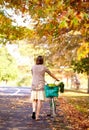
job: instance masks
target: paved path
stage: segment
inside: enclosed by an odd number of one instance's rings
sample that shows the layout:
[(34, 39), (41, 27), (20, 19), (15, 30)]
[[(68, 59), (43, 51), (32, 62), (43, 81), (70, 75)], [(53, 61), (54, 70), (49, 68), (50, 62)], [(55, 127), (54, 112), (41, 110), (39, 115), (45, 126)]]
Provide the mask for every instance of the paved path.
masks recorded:
[(14, 96), (18, 95), (19, 96), (24, 96), (25, 94), (25, 96), (30, 94), (31, 92), (31, 88), (29, 87), (0, 87), (0, 95), (5, 95)]
[(25, 93), (28, 95), (19, 95), (21, 94), (16, 95), (16, 93), (13, 93), (12, 90), (10, 90), (8, 91), (12, 93), (15, 95), (9, 95), (5, 94), (4, 96), (4, 94), (0, 95), (0, 130), (69, 130), (67, 122), (65, 120), (64, 116), (62, 112), (59, 108), (59, 103), (57, 102), (58, 109), (57, 110), (57, 115), (55, 119), (51, 117), (47, 117), (47, 113), (48, 113), (50, 109), (49, 108), (49, 104), (47, 100), (43, 105), (42, 112), (41, 110), (40, 120), (38, 121), (36, 121), (31, 118), (32, 110), (31, 104), (30, 101), (29, 94)]

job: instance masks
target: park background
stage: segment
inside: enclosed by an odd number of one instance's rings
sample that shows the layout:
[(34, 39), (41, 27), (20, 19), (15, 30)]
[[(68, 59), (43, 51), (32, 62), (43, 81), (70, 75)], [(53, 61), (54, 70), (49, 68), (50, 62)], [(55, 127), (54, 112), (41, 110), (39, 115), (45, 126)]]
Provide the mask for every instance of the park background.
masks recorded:
[(85, 89), (89, 94), (89, 23), (88, 25), (89, 17), (89, 2), (86, 0), (85, 1), (81, 0), (77, 1), (73, 0), (59, 0), (61, 1), (47, 0), (42, 1), (36, 0), (20, 0), (16, 2), (15, 0), (12, 1), (8, 0), (0, 0), (0, 29), (0, 86), (30, 86), (31, 82), (31, 71), (30, 73), (31, 68), (34, 63), (34, 59), (39, 55), (43, 55), (45, 60), (45, 65), (47, 65), (59, 78), (65, 82), (65, 88)]

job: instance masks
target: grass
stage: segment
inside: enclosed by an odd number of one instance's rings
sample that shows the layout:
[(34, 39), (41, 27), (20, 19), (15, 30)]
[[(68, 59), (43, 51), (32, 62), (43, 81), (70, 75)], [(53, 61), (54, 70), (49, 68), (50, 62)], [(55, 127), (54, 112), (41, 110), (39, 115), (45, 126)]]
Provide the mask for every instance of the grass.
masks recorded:
[(76, 92), (78, 91), (74, 92), (76, 91), (64, 91), (66, 92), (62, 95), (66, 97), (69, 103), (73, 105), (76, 109), (84, 114), (88, 115), (89, 113), (89, 94), (81, 92)]
[(89, 97), (84, 96), (86, 97), (82, 97), (78, 96), (80, 97), (72, 97), (69, 99), (68, 100), (75, 108), (84, 114), (88, 114), (89, 112)]

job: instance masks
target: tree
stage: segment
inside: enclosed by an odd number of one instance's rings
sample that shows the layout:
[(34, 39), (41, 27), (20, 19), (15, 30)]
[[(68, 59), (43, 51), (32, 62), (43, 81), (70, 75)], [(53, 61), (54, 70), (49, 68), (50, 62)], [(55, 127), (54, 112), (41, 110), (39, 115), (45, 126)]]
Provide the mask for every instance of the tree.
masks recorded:
[(89, 56), (85, 58), (80, 59), (82, 60), (77, 61), (73, 61), (73, 63), (72, 63), (74, 71), (77, 71), (79, 73), (86, 73), (88, 78), (88, 91), (87, 91), (89, 94)]
[[(17, 0), (19, 1), (13, 0), (0, 0), (1, 10), (0, 8), (1, 13), (0, 14), (2, 17), (0, 21), (2, 27), (0, 33), (1, 38), (3, 35), (3, 39), (14, 40), (18, 39), (29, 38), (34, 37), (32, 38), (38, 37), (39, 42), (37, 42), (38, 46), (41, 46), (43, 43), (43, 48), (45, 44), (46, 45), (46, 49), (50, 51), (49, 56), (47, 52), (47, 56), (49, 57), (49, 60), (51, 56), (51, 63), (54, 63), (54, 59), (60, 67), (61, 63), (66, 66), (71, 66), (71, 60), (76, 58), (78, 57), (77, 53), (79, 49), (83, 46), (83, 42), (85, 43), (89, 41), (89, 27), (88, 23), (89, 17), (89, 11), (88, 6), (89, 8), (89, 2), (86, 0), (86, 2), (82, 0), (56, 0)], [(25, 28), (17, 26), (13, 26), (12, 24), (13, 20), (11, 16), (7, 13), (5, 13), (7, 9), (11, 9), (12, 12), (12, 10), (17, 14), (21, 14), (22, 18), (27, 12), (30, 15), (34, 25), (33, 30), (29, 30), (31, 29), (25, 27)], [(41, 38), (45, 37), (45, 42), (41, 42)], [(8, 32), (9, 29), (9, 34)]]
[[(89, 6), (88, 2), (84, 2), (80, 0), (79, 1), (73, 0), (72, 1), (70, 0), (50, 0), (18, 0), (20, 1), (12, 0), (14, 1), (8, 0), (2, 0), (4, 1), (0, 1), (2, 11), (4, 16), (7, 17), (7, 15), (10, 20), (11, 18), (11, 16), (7, 13), (6, 15), (6, 9), (9, 9), (14, 10), (15, 14), (21, 14), (20, 12), (22, 12), (22, 16), (23, 18), (25, 13), (29, 12), (30, 15), (34, 22), (36, 31), (40, 36), (44, 36), (45, 34), (50, 40), (50, 38), (53, 39), (57, 38), (57, 40), (60, 39), (59, 36), (71, 31), (71, 30), (75, 31), (76, 30), (80, 32), (82, 36), (85, 36), (88, 30), (88, 6)], [(13, 19), (12, 20), (13, 22)], [(6, 27), (7, 29), (7, 26)]]
[(89, 94), (89, 42), (83, 42), (81, 46), (78, 50), (77, 54), (77, 58), (75, 58), (75, 61), (74, 59), (72, 63), (74, 71), (77, 71), (79, 73), (86, 73), (88, 78), (88, 91), (87, 91)]
[(88, 12), (88, 8), (89, 4), (86, 3), (88, 2), (84, 2), (80, 0), (79, 1), (73, 0), (72, 1), (68, 0), (65, 1), (61, 0), (40, 0), (30, 0), (28, 3), (29, 8), (29, 12), (32, 17), (36, 21), (35, 27), (37, 34), (39, 34), (40, 37), (46, 36), (47, 41), (48, 39), (48, 44), (50, 52), (51, 59), (56, 60), (54, 61), (60, 62), (62, 58), (63, 63), (62, 61), (61, 63), (63, 64), (70, 65), (72, 59), (76, 57), (77, 57), (77, 52), (81, 46), (81, 44), (83, 41), (87, 42), (89, 38), (88, 23), (88, 16), (89, 18)]
[(3, 46), (1, 46), (0, 49), (0, 81), (7, 81), (5, 82), (16, 79), (18, 76), (18, 69), (16, 65), (16, 62), (13, 58), (8, 52), (6, 48)]
[(0, 25), (0, 41), (1, 39), (3, 44), (4, 44), (8, 41), (10, 41), (12, 44), (12, 41), (19, 40), (26, 38), (28, 38), (28, 39), (33, 37), (34, 35), (34, 31), (25, 27), (18, 26), (14, 26), (13, 23), (14, 19), (12, 22), (12, 19), (4, 13), (6, 11), (0, 11), (0, 20), (1, 18)]
[[(1, 12), (3, 16), (9, 19), (9, 27), (6, 25), (8, 25), (8, 21), (3, 18), (3, 21), (1, 17), (2, 25), (2, 29), (0, 32), (3, 32), (4, 28), (7, 30), (4, 34), (9, 39), (21, 39), (29, 37), (29, 36), (34, 36), (34, 31), (36, 36), (37, 35), (39, 34), (40, 37), (46, 36), (47, 40), (48, 38), (49, 43), (53, 43), (53, 45), (56, 41), (57, 43), (56, 47), (59, 48), (61, 41), (61, 37), (64, 45), (65, 41), (65, 37), (74, 36), (76, 31), (80, 34), (75, 34), (80, 37), (81, 34), (81, 41), (86, 40), (88, 40), (89, 35), (87, 34), (89, 33), (88, 28), (88, 6), (89, 6), (88, 2), (84, 2), (80, 0), (76, 1), (77, 0), (59, 0), (61, 1), (57, 0), (23, 0), (15, 1), (17, 0), (10, 1), (12, 0), (2, 0), (4, 1), (0, 1), (1, 7)], [(12, 22), (14, 22), (14, 18), (13, 20), (9, 13), (5, 13), (8, 8), (16, 14), (22, 15), (22, 18), (28, 12), (31, 17), (32, 20), (33, 18), (34, 27), (34, 29), (33, 34), (31, 30), (21, 27), (16, 26), (12, 26)], [(77, 44), (81, 43), (80, 42), (79, 38), (78, 40), (77, 38)], [(10, 33), (7, 33), (8, 29)], [(75, 39), (76, 41), (76, 36)], [(66, 46), (65, 44), (64, 46)], [(57, 51), (59, 51), (58, 49)], [(30, 35), (29, 34), (30, 32)], [(72, 43), (71, 44), (72, 46)]]
[(79, 73), (86, 73), (86, 74), (88, 78), (88, 91), (87, 91), (89, 94), (89, 42), (84, 42), (86, 41), (82, 42), (80, 47), (77, 52), (77, 56), (72, 62), (73, 67), (74, 71), (77, 71)]

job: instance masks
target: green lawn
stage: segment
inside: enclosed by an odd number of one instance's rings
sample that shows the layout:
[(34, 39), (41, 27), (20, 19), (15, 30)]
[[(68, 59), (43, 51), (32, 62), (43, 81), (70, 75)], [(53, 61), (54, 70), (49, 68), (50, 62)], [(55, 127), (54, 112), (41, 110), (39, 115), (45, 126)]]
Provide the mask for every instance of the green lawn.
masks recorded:
[(64, 97), (65, 95), (67, 99), (70, 104), (71, 104), (78, 110), (84, 114), (89, 115), (89, 94), (80, 92), (66, 91), (63, 95)]

